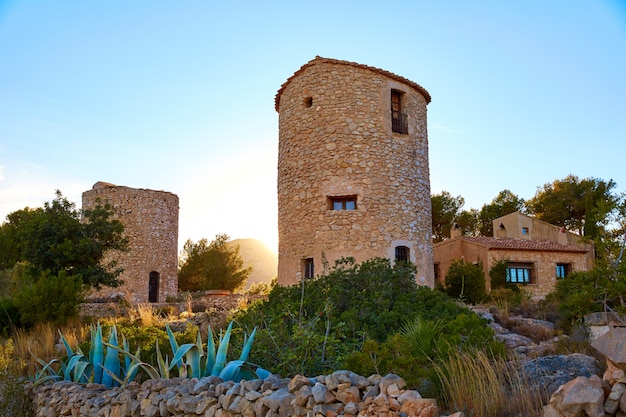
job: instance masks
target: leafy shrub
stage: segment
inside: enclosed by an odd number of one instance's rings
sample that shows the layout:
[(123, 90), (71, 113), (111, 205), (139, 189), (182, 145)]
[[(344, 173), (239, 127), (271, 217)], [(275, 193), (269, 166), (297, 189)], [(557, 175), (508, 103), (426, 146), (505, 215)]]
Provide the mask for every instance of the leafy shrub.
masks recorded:
[(602, 311), (606, 309), (621, 313), (626, 312), (626, 301), (623, 296), (626, 292), (626, 262), (621, 262), (618, 266), (600, 261), (592, 270), (575, 272), (562, 279), (558, 280), (556, 290), (547, 297), (548, 301), (557, 302), (564, 319), (563, 327), (567, 330), (574, 324), (581, 322), (585, 314)]
[(0, 343), (0, 415), (18, 417), (26, 417), (33, 416), (32, 404), (30, 399), (24, 391), (24, 386), (25, 382), (21, 375), (26, 365), (24, 361), (16, 358), (14, 351), (13, 341), (9, 339)]
[(410, 264), (391, 265), (388, 259), (376, 258), (357, 264), (349, 258), (338, 261), (329, 273), (290, 287), (278, 286), (273, 288), (266, 300), (251, 304), (246, 311), (235, 315), (234, 319), (247, 331), (257, 326), (256, 346), (266, 354), (261, 358), (255, 358), (255, 362), (282, 375), (294, 375), (298, 373), (312, 375), (337, 369), (346, 354), (360, 349), (364, 341), (368, 339), (383, 342), (391, 335), (399, 331), (403, 324), (419, 315), (426, 319), (445, 317), (455, 317), (459, 312), (467, 310), (450, 301), (444, 294), (436, 292), (426, 287), (417, 287), (415, 280), (415, 267)]
[(0, 335), (7, 336), (10, 334), (13, 329), (21, 327), (21, 317), (18, 309), (15, 304), (13, 298), (5, 297), (0, 299)]
[[(409, 329), (414, 320), (450, 322), (464, 314), (476, 316), (467, 309), (457, 304), (444, 294), (426, 287), (418, 287), (415, 282), (415, 268), (411, 265), (391, 265), (387, 259), (375, 258), (356, 265), (352, 259), (342, 259), (326, 274), (290, 287), (277, 286), (272, 289), (267, 300), (252, 303), (245, 312), (239, 312), (233, 318), (246, 331), (258, 326), (255, 342), (257, 350), (264, 353), (262, 357), (254, 358), (254, 362), (285, 376), (292, 376), (296, 374), (315, 375), (345, 367), (361, 374), (394, 372), (418, 384), (426, 376), (421, 370), (432, 359), (427, 355), (413, 352), (418, 349), (402, 336), (401, 332), (412, 333)], [(475, 323), (466, 324), (470, 330), (475, 326), (487, 327), (478, 317)]]
[(484, 273), (480, 264), (476, 265), (467, 263), (463, 260), (456, 260), (451, 263), (445, 278), (445, 291), (450, 297), (464, 301), (473, 304), (479, 303), (486, 298), (485, 281)]
[(83, 283), (81, 277), (77, 275), (69, 275), (61, 269), (56, 276), (46, 272), (42, 273), (34, 283), (21, 289), (14, 298), (14, 302), (20, 314), (22, 324), (29, 326), (43, 322), (52, 322), (61, 325), (78, 316), (78, 308), (83, 299)]
[(425, 320), (420, 317), (404, 325), (401, 331), (392, 335), (383, 343), (371, 340), (365, 342), (362, 349), (347, 356), (344, 363), (345, 368), (364, 375), (394, 373), (402, 376), (411, 388), (416, 388), (422, 395), (440, 397), (445, 389), (440, 386), (435, 366), (446, 361), (449, 356), (461, 351), (465, 352), (484, 351), (493, 356), (505, 356), (505, 347), (499, 342), (494, 341), (494, 331), (486, 325), (486, 321), (472, 312), (460, 314), (452, 320), (433, 319)]

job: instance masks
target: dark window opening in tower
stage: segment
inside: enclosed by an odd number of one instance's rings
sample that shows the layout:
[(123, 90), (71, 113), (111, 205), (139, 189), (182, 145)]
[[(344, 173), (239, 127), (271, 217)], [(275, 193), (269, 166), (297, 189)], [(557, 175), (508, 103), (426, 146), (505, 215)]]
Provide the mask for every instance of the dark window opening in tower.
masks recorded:
[(160, 275), (157, 271), (152, 271), (149, 275), (149, 288), (148, 301), (152, 303), (158, 302), (159, 284), (160, 279)]
[(410, 250), (408, 247), (404, 246), (397, 246), (395, 249), (395, 261), (398, 262), (409, 262), (410, 260)]
[(304, 106), (307, 108), (312, 107), (313, 103), (313, 98), (311, 97), (306, 97), (304, 101)]
[(304, 279), (310, 279), (314, 278), (314, 259), (312, 258), (305, 258), (307, 259), (303, 259), (303, 275)]
[(404, 94), (400, 91), (395, 90), (391, 90), (391, 105), (392, 127), (392, 131), (397, 133), (406, 134), (408, 133), (408, 125), (407, 116), (403, 108), (403, 99)]
[(357, 204), (357, 196), (344, 196), (340, 197), (329, 197), (330, 203), (330, 210), (356, 210)]

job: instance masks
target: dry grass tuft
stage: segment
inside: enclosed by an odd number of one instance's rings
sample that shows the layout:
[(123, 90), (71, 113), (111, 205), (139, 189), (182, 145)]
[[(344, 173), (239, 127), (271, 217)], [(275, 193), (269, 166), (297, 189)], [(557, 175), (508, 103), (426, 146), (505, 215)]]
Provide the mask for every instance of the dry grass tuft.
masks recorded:
[(25, 361), (27, 365), (25, 371), (29, 374), (34, 374), (36, 369), (36, 357), (46, 362), (64, 355), (65, 351), (63, 347), (59, 345), (60, 341), (59, 330), (61, 331), (74, 350), (78, 345), (80, 341), (88, 340), (89, 336), (89, 326), (83, 324), (79, 322), (75, 322), (58, 329), (55, 325), (48, 323), (37, 324), (32, 330), (28, 331), (21, 329), (15, 329), (12, 339), (15, 347), (15, 355), (17, 359)]
[(130, 314), (132, 320), (139, 320), (142, 326), (146, 327), (161, 326), (163, 325), (163, 319), (154, 308), (151, 304), (147, 303), (141, 303), (136, 306)]
[(554, 338), (555, 334), (554, 330), (544, 326), (525, 322), (514, 322), (510, 328), (512, 332), (528, 337), (536, 343), (549, 340)]
[(539, 389), (524, 373), (518, 362), (499, 358), (489, 358), (484, 352), (478, 352), (471, 354), (460, 352), (454, 352), (446, 361), (435, 367), (441, 381), (448, 409), (452, 411), (462, 411), (468, 416), (476, 417), (511, 416), (541, 416), (543, 406)]

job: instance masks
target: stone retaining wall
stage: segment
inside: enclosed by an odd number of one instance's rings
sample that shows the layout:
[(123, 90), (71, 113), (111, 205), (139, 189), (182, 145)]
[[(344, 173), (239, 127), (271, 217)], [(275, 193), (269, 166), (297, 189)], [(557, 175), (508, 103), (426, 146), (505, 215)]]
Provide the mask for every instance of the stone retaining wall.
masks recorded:
[(124, 388), (109, 389), (97, 384), (77, 384), (66, 381), (27, 387), (27, 391), (33, 400), (36, 417), (78, 416), (135, 417), (184, 417), (207, 416), (229, 417), (322, 416), (333, 417), (337, 416), (438, 417), (440, 413), (435, 399), (422, 399), (417, 391), (407, 390), (403, 379), (395, 375), (363, 377), (348, 371), (337, 371), (330, 375), (308, 378), (299, 375), (289, 380), (273, 375), (263, 380), (243, 381), (239, 383), (223, 381), (216, 377), (193, 379), (147, 380), (141, 384), (133, 383)]

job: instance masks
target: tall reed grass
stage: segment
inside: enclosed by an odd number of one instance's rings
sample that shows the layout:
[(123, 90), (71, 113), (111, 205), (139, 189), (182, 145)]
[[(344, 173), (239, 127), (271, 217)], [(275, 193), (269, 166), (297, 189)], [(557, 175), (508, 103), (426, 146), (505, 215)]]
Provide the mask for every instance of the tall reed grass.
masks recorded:
[(448, 358), (435, 365), (436, 371), (442, 385), (442, 391), (447, 409), (453, 412), (462, 411), (469, 417), (511, 417), (516, 416), (533, 417), (542, 415), (542, 393), (539, 388), (524, 372), (518, 361), (501, 358), (492, 358), (483, 352), (452, 352)]

